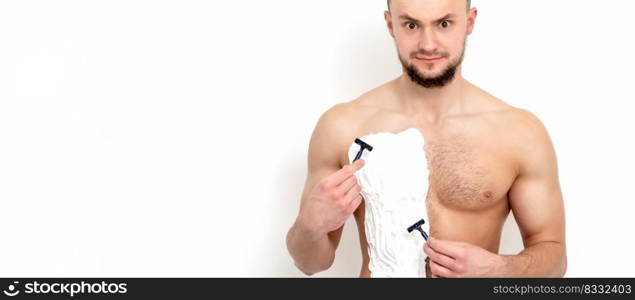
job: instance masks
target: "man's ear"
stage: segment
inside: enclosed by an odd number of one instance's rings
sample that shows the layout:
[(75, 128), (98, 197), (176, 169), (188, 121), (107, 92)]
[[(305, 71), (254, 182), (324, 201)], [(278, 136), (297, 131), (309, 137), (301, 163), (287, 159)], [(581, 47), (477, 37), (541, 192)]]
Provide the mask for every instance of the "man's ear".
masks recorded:
[(393, 25), (393, 23), (391, 17), (391, 13), (390, 11), (386, 11), (384, 12), (384, 16), (386, 23), (387, 27), (391, 36), (394, 38)]
[(478, 14), (477, 8), (471, 8), (468, 15), (467, 26), (467, 35), (470, 35), (473, 31), (475, 24), (476, 19)]

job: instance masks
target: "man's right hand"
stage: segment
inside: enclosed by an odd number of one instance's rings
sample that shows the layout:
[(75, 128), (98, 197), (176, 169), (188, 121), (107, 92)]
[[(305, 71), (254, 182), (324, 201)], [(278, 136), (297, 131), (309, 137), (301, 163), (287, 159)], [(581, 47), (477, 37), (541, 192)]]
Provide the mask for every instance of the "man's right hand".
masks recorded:
[(306, 228), (320, 235), (324, 235), (341, 227), (362, 202), (361, 189), (354, 174), (364, 166), (365, 162), (362, 158), (352, 164), (346, 165), (339, 170), (323, 179), (314, 187), (309, 196), (306, 204), (299, 214), (299, 218)]

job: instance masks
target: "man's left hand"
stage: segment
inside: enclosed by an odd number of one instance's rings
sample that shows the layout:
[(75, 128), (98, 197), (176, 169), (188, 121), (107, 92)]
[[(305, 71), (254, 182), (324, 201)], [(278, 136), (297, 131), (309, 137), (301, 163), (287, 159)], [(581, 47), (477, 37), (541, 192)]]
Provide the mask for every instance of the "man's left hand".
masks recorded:
[(430, 266), (432, 277), (454, 278), (455, 277), (503, 277), (504, 261), (502, 256), (495, 254), (477, 246), (468, 243), (442, 240), (430, 237), (424, 246), (424, 251), (428, 256), (430, 260)]

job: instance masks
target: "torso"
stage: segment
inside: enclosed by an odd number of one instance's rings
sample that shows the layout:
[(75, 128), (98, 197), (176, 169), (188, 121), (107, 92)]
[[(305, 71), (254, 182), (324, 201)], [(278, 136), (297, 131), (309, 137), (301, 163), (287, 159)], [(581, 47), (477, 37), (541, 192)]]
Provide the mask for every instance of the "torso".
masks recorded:
[[(398, 132), (411, 127), (419, 128), (424, 135), (426, 155), (430, 172), (429, 179), (429, 188), (426, 202), (430, 224), (430, 235), (441, 239), (466, 242), (479, 246), (492, 252), (498, 253), (502, 228), (510, 209), (507, 194), (516, 177), (516, 161), (513, 150), (514, 144), (510, 138), (513, 132), (508, 123), (516, 109), (494, 99), (479, 99), (474, 101), (487, 101), (489, 109), (474, 114), (451, 116), (440, 124), (430, 125), (399, 113), (373, 105), (373, 95), (386, 97), (386, 93), (375, 91), (347, 104), (352, 106), (351, 110), (356, 112), (351, 129), (351, 139), (375, 132)], [(358, 228), (363, 259), (360, 276), (369, 278), (368, 264), (369, 260), (364, 225), (365, 206), (363, 202), (354, 213)], [(342, 149), (342, 165), (348, 164), (347, 149)]]

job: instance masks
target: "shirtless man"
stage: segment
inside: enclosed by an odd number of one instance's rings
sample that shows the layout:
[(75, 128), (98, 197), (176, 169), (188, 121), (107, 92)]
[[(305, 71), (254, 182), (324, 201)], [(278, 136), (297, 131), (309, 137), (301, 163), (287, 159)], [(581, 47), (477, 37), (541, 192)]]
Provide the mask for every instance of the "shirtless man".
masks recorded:
[[(354, 172), (363, 167), (364, 159), (350, 164), (347, 151), (355, 138), (380, 131), (396, 133), (411, 127), (419, 128), (424, 135), (425, 153), (430, 171), (428, 194), (426, 200), (431, 236), (424, 246), (427, 273), (433, 277), (563, 277), (566, 271), (565, 223), (563, 201), (559, 184), (556, 156), (549, 135), (540, 120), (528, 111), (512, 107), (468, 82), (460, 74), (466, 38), (473, 30), (478, 11), (465, 0), (391, 0), (385, 18), (390, 34), (394, 39), (404, 72), (401, 76), (349, 102), (335, 105), (321, 116), (311, 138), (308, 156), (308, 174), (297, 219), (287, 234), (287, 247), (297, 267), (308, 276), (327, 269), (332, 265), (345, 221), (353, 214), (357, 223), (363, 259), (360, 277), (370, 277), (369, 260), (364, 225), (364, 202)], [(502, 227), (511, 209), (524, 240), (524, 250), (516, 255), (498, 255)]]

